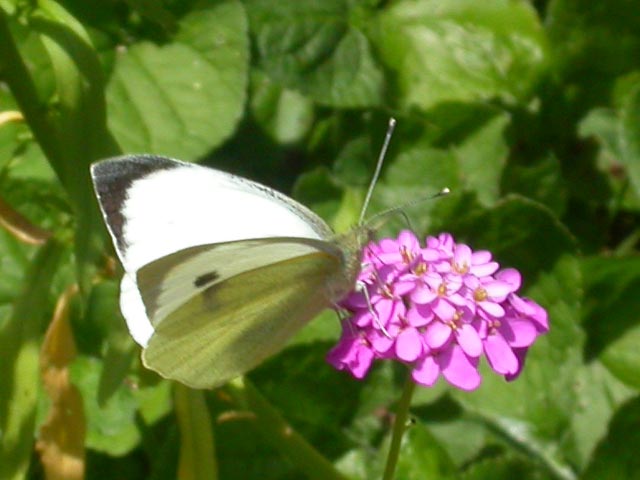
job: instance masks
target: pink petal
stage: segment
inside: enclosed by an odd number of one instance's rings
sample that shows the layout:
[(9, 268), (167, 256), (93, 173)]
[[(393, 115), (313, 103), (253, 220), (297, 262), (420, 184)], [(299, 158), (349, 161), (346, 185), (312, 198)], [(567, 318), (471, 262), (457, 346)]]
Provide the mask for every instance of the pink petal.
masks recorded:
[(470, 275), (468, 275), (464, 277), (464, 285), (470, 290), (476, 290), (480, 285), (480, 281), (477, 277)]
[(469, 391), (476, 389), (481, 384), (481, 378), (476, 366), (469, 360), (460, 347), (453, 345), (452, 348), (446, 350), (441, 353), (437, 360), (441, 367), (443, 376), (451, 384), (461, 389)]
[(477, 331), (469, 324), (464, 324), (456, 330), (457, 342), (466, 354), (472, 357), (478, 357), (482, 354), (483, 348), (482, 343)]
[(525, 316), (530, 316), (534, 315), (536, 311), (525, 299), (521, 298), (515, 294), (511, 294), (509, 297), (509, 302), (514, 309), (519, 313)]
[(472, 252), (470, 247), (465, 244), (460, 244), (455, 247), (454, 253), (454, 263), (458, 266), (462, 268), (469, 267), (471, 264), (471, 260)]
[(498, 270), (499, 266), (498, 262), (492, 262), (484, 264), (475, 265), (470, 268), (470, 273), (476, 276), (481, 277), (490, 276)]
[(477, 303), (484, 311), (492, 317), (499, 318), (503, 317), (505, 315), (505, 311), (503, 307), (496, 303), (489, 301), (482, 301)]
[(456, 310), (451, 304), (442, 298), (438, 298), (432, 305), (432, 308), (435, 314), (441, 319), (445, 321), (450, 320), (455, 316)]
[(516, 347), (528, 347), (533, 344), (539, 333), (534, 325), (530, 320), (524, 319), (504, 319), (507, 321), (502, 321), (502, 324), (499, 330), (507, 342), (512, 348)]
[(515, 373), (518, 369), (518, 360), (510, 347), (500, 333), (496, 333), (488, 336), (484, 341), (484, 349), (491, 368), (498, 373), (503, 375)]
[(471, 258), (471, 265), (480, 265), (488, 263), (491, 261), (492, 256), (491, 252), (486, 250), (477, 251), (472, 253)]
[(437, 296), (437, 292), (425, 285), (426, 286), (419, 286), (411, 293), (410, 297), (413, 302), (419, 304), (426, 304), (432, 302)]
[(409, 230), (404, 230), (399, 233), (398, 238), (398, 243), (406, 247), (409, 251), (413, 251), (418, 250), (420, 246), (417, 238), (413, 232)]
[(443, 282), (443, 278), (440, 274), (432, 272), (427, 272), (422, 278), (426, 285), (428, 285), (432, 290), (437, 291)]
[(461, 277), (457, 275), (448, 275), (446, 278), (446, 287), (447, 295), (450, 295), (458, 291), (463, 285), (463, 281)]
[(367, 373), (370, 368), (374, 358), (374, 354), (371, 349), (363, 345), (357, 351), (356, 357), (353, 361), (349, 366), (349, 370), (356, 379), (362, 379)]
[(412, 377), (415, 382), (421, 385), (428, 386), (432, 386), (436, 381), (440, 372), (440, 367), (434, 360), (433, 355), (427, 355), (418, 362), (412, 373)]
[(490, 298), (495, 299), (500, 299), (499, 301), (506, 299), (507, 295), (512, 292), (512, 285), (508, 283), (499, 281), (492, 281), (485, 283), (483, 283), (483, 287), (487, 292)]
[(505, 375), (505, 379), (508, 381), (513, 381), (518, 377), (522, 370), (524, 366), (528, 349), (526, 348), (515, 348), (514, 353), (518, 360), (518, 368), (516, 372), (509, 374)]
[(410, 280), (395, 281), (394, 286), (394, 294), (398, 296), (402, 296), (407, 294), (411, 292), (416, 289), (416, 281), (412, 279)]
[(397, 251), (386, 252), (382, 252), (376, 255), (376, 265), (380, 264), (383, 265), (401, 264), (403, 260), (402, 255)]
[(396, 240), (395, 239), (387, 238), (383, 238), (377, 242), (377, 244), (381, 252), (398, 252), (398, 244)]
[(390, 336), (386, 336), (384, 333), (374, 329), (368, 337), (372, 347), (376, 352), (380, 354), (384, 354), (390, 350), (394, 344), (394, 339)]
[(398, 358), (407, 362), (413, 362), (419, 357), (422, 352), (422, 344), (420, 336), (418, 332), (415, 328), (407, 328), (400, 333), (396, 339), (395, 347)]
[(531, 300), (525, 298), (525, 301), (529, 303), (529, 305), (535, 309), (536, 313), (529, 317), (536, 322), (539, 326), (542, 331), (545, 332), (549, 330), (548, 317), (547, 311), (539, 305)]
[(373, 317), (371, 313), (368, 309), (361, 309), (353, 314), (350, 320), (360, 327), (365, 327), (371, 324)]
[(461, 295), (457, 293), (453, 293), (455, 294), (449, 295), (447, 296), (447, 300), (451, 303), (459, 307), (467, 307), (469, 302), (468, 301), (468, 300)]
[(435, 320), (428, 325), (424, 334), (425, 340), (427, 344), (430, 348), (436, 349), (442, 347), (449, 339), (451, 337), (452, 331), (451, 327), (438, 320)]
[(503, 282), (510, 284), (513, 292), (517, 291), (520, 288), (522, 279), (520, 273), (515, 269), (511, 268), (507, 268), (502, 270), (496, 274), (496, 279)]
[(433, 320), (434, 316), (433, 311), (429, 308), (420, 308), (421, 306), (414, 306), (409, 309), (406, 314), (405, 318), (408, 324), (414, 327), (419, 327), (424, 326), (428, 324)]
[(438, 250), (430, 248), (427, 248), (419, 250), (423, 259), (424, 260), (428, 262), (432, 262), (440, 259), (440, 254)]
[[(394, 315), (397, 301), (385, 298), (383, 298), (375, 304), (374, 309), (378, 315), (379, 322), (382, 326), (386, 326), (392, 319)], [(374, 324), (376, 323), (374, 319)]]

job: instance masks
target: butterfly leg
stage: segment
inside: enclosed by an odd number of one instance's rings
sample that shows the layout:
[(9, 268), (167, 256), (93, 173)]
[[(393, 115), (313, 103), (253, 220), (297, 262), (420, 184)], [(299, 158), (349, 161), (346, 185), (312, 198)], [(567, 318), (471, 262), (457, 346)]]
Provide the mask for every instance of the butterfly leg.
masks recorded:
[(384, 326), (380, 321), (379, 317), (372, 305), (366, 283), (357, 280), (355, 290), (359, 292), (362, 292), (366, 300), (368, 309), (372, 316), (373, 320), (376, 325), (383, 333), (387, 338), (392, 338)]

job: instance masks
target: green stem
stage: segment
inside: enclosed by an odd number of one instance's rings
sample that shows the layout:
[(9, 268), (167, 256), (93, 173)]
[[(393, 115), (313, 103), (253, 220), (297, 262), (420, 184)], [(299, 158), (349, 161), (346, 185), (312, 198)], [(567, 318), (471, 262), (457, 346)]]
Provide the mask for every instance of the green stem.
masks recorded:
[(344, 476), (337, 471), (334, 465), (330, 462), (289, 425), (277, 410), (259, 392), (246, 378), (238, 378), (228, 384), (226, 388), (238, 406), (251, 411), (255, 415), (254, 424), (259, 433), (273, 446), (291, 461), (307, 478), (321, 480), (345, 480)]
[(0, 7), (0, 78), (7, 83), (38, 144), (53, 165), (57, 165), (61, 157), (57, 140), (57, 133), (55, 127), (47, 115), (48, 109), (39, 97), (31, 76), (15, 44), (7, 23), (7, 18), (4, 10)]
[(412, 396), (415, 388), (415, 384), (409, 375), (407, 379), (401, 398), (398, 404), (392, 433), (392, 437), (386, 464), (383, 480), (393, 480), (398, 459), (403, 435), (407, 428), (407, 423)]

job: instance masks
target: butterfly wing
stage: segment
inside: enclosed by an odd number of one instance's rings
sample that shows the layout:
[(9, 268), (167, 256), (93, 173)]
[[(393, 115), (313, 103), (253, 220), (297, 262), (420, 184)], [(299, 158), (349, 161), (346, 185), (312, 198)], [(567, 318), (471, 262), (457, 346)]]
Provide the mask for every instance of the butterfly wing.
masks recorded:
[[(300, 255), (300, 251), (277, 248), (275, 259), (270, 256), (273, 252), (258, 243), (250, 245), (241, 242), (246, 239), (266, 239), (284, 236), (321, 241), (333, 234), (325, 222), (305, 207), (289, 198), (267, 187), (221, 171), (163, 157), (148, 155), (132, 155), (105, 160), (92, 165), (91, 171), (95, 189), (105, 221), (125, 271), (121, 284), (120, 306), (132, 336), (140, 345), (145, 346), (154, 332), (155, 314), (150, 319), (137, 284), (137, 273), (140, 268), (162, 258), (206, 244), (208, 255), (199, 260), (211, 266), (209, 271), (198, 269), (202, 275), (215, 271), (218, 282), (252, 268), (258, 268), (271, 262)], [(185, 296), (164, 307), (168, 312), (191, 294), (187, 283)], [(211, 244), (219, 244), (217, 248), (211, 248)], [(188, 283), (197, 279), (189, 277)], [(197, 271), (188, 267), (187, 272)]]
[[(323, 309), (331, 305), (333, 294), (332, 287), (334, 279), (340, 279), (343, 274), (343, 259), (330, 251), (316, 250), (312, 252), (265, 265), (205, 286), (174, 310), (163, 316), (154, 324), (155, 331), (143, 353), (143, 364), (164, 376), (197, 388), (218, 386), (258, 365), (261, 361), (283, 348), (289, 338), (302, 326)], [(138, 280), (142, 295), (151, 310), (156, 299), (163, 295), (169, 298), (176, 294), (180, 297), (178, 282), (169, 282), (167, 278), (176, 275), (174, 258), (169, 257), (140, 270)], [(203, 253), (198, 251), (193, 258), (201, 257)]]
[(95, 190), (107, 225), (120, 260), (127, 272), (133, 272), (149, 262), (192, 246), (240, 240), (283, 236), (324, 240), (333, 234), (324, 221), (301, 204), (263, 185), (221, 171), (163, 157), (148, 155), (131, 155), (106, 160), (92, 164), (91, 171)]

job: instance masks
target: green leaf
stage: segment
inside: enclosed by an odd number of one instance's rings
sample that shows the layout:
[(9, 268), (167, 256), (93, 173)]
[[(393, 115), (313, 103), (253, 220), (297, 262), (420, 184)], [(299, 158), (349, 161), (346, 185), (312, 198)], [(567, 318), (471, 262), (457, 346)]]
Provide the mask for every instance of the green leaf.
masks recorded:
[(290, 144), (300, 141), (308, 132), (311, 127), (314, 117), (313, 103), (298, 92), (282, 88), (271, 81), (263, 74), (256, 72), (252, 77), (252, 84), (251, 107), (253, 115), (261, 127), (266, 130), (272, 139), (281, 144)]
[(632, 0), (602, 0), (594, 2), (590, 0), (551, 0), (547, 8), (547, 29), (550, 41), (553, 48), (554, 70), (563, 77), (562, 84), (571, 87), (571, 98), (582, 103), (581, 109), (609, 99), (611, 85), (617, 76), (638, 68), (638, 59), (640, 55), (640, 38), (637, 33), (640, 28), (640, 20), (637, 3)]
[(458, 478), (457, 470), (446, 451), (424, 425), (417, 423), (411, 427), (405, 432), (396, 471), (396, 479), (416, 480), (428, 478), (435, 478), (444, 480)]
[(562, 177), (561, 165), (559, 159), (551, 152), (547, 152), (535, 158), (519, 158), (515, 155), (510, 160), (503, 172), (501, 180), (501, 185), (505, 194), (514, 193), (530, 198), (545, 205), (553, 211), (556, 215), (561, 216), (565, 213), (567, 201), (567, 189)]
[(543, 478), (552, 478), (550, 477), (541, 477), (533, 464), (528, 463), (521, 458), (514, 458), (510, 456), (509, 457), (485, 458), (473, 464), (467, 469), (461, 477), (464, 480), (510, 480), (516, 478), (520, 480), (540, 480)]
[(509, 151), (504, 137), (505, 129), (509, 123), (510, 119), (508, 115), (503, 113), (496, 116), (477, 129), (470, 132), (468, 136), (459, 145), (452, 147), (467, 189), (476, 192), (479, 202), (484, 205), (491, 205), (498, 200), (500, 192), (500, 181)]
[(441, 102), (486, 100), (497, 96), (510, 103), (527, 97), (544, 67), (546, 45), (541, 25), (532, 6), (525, 2), (494, 0), (479, 2), (472, 0), (404, 0), (393, 3), (379, 15), (379, 26), (374, 41), (384, 63), (394, 74), (393, 93), (400, 107), (404, 109), (415, 107), (426, 110)]
[(304, 0), (293, 2), (283, 2), (276, 0), (248, 0), (247, 6), (261, 66), (272, 80), (287, 88), (298, 90), (321, 104), (344, 108), (374, 106), (382, 104), (383, 75), (375, 60), (368, 40), (360, 27), (372, 13), (347, 0)]
[(618, 479), (624, 479), (635, 480), (640, 479), (640, 458), (635, 447), (640, 443), (640, 430), (638, 426), (640, 422), (640, 398), (636, 397), (628, 402), (617, 412), (610, 425), (607, 437), (602, 440), (596, 451), (592, 461), (585, 473), (581, 478), (585, 480)]
[(587, 466), (597, 445), (606, 435), (609, 422), (623, 402), (633, 396), (634, 392), (619, 381), (598, 361), (592, 361), (580, 369), (575, 379), (574, 386), (576, 393), (576, 408), (573, 416), (571, 429), (572, 437), (569, 441), (565, 450), (570, 457), (572, 462), (582, 470)]
[[(106, 108), (104, 92), (104, 74), (97, 54), (83, 25), (59, 4), (51, 0), (43, 0), (31, 18), (31, 25), (38, 33), (50, 60), (55, 82), (54, 106), (47, 112), (49, 117), (36, 120), (30, 119), (31, 125), (48, 159), (66, 190), (77, 215), (75, 250), (79, 281), (82, 291), (87, 290), (91, 275), (91, 267), (100, 255), (103, 245), (103, 232), (99, 228), (102, 222), (90, 181), (89, 165), (93, 160), (117, 154), (119, 150), (106, 128)], [(53, 131), (42, 128), (45, 122), (50, 122), (49, 126)], [(43, 115), (43, 110), (38, 110), (37, 115)]]
[(161, 46), (145, 41), (137, 43), (122, 51), (116, 58), (115, 68), (107, 88), (107, 99), (109, 110), (108, 126), (124, 151), (157, 153), (189, 160), (199, 158), (226, 140), (236, 127), (244, 108), (248, 78), (249, 43), (245, 13), (241, 3), (235, 0), (226, 0), (189, 13), (180, 21), (178, 32), (172, 42)]
[(619, 121), (621, 153), (620, 160), (626, 168), (633, 188), (635, 192), (636, 196), (640, 197), (640, 81), (636, 81), (635, 85), (625, 96), (622, 103)]
[(585, 299), (584, 322), (589, 334), (588, 353), (590, 357), (599, 356), (605, 366), (620, 380), (632, 387), (640, 388), (640, 356), (637, 346), (640, 339), (640, 299), (637, 294), (640, 288), (640, 258), (635, 256), (615, 258), (597, 256), (586, 259), (583, 263), (584, 277), (587, 281)]
[(87, 356), (78, 356), (71, 366), (71, 375), (72, 383), (80, 390), (82, 397), (87, 419), (87, 427), (86, 446), (99, 452), (103, 452), (113, 456), (121, 456), (131, 451), (140, 441), (141, 437), (139, 429), (135, 421), (135, 416), (138, 404), (131, 386), (125, 383), (121, 384), (119, 389), (107, 399), (103, 407), (99, 403), (98, 394), (103, 363)]
[(36, 409), (40, 385), (39, 348), (49, 306), (48, 301), (52, 279), (58, 268), (63, 250), (60, 244), (50, 241), (40, 249), (31, 263), (24, 278), (24, 283), (13, 307), (13, 311), (9, 320), (1, 325), (0, 336), (0, 371), (4, 372), (0, 385), (0, 430), (3, 434), (0, 438), (0, 477), (7, 480), (25, 478), (34, 444)]

